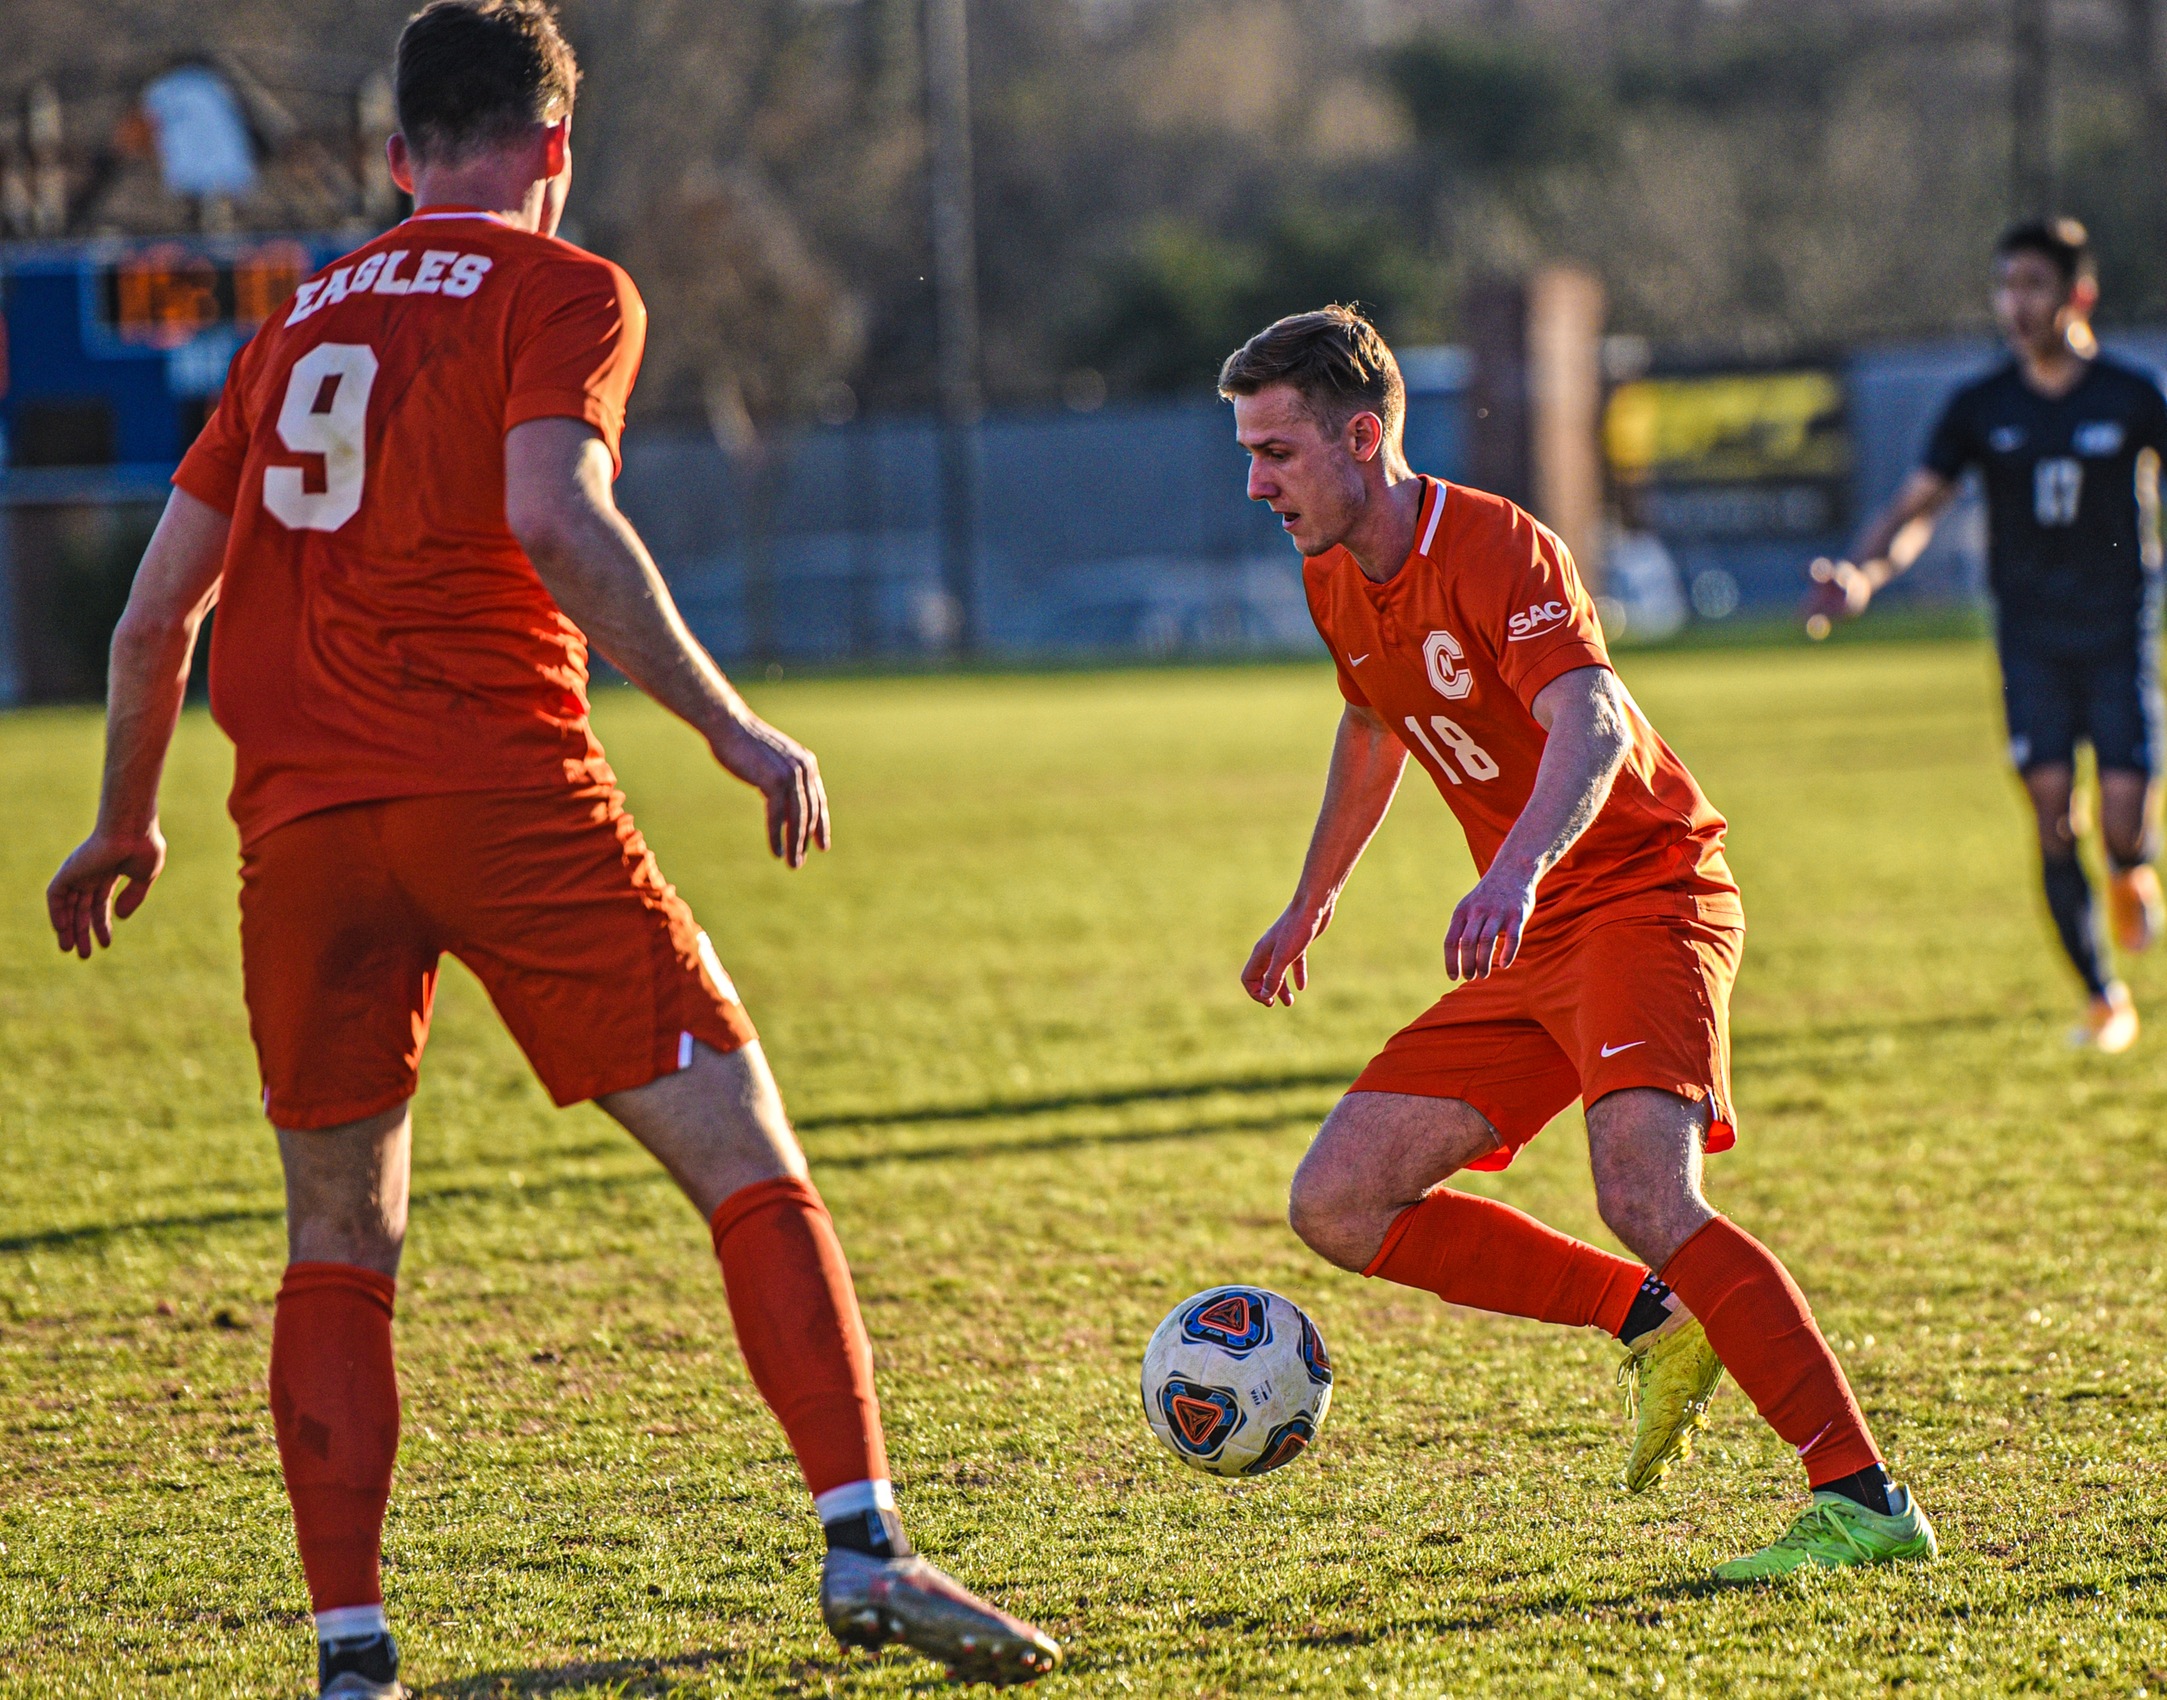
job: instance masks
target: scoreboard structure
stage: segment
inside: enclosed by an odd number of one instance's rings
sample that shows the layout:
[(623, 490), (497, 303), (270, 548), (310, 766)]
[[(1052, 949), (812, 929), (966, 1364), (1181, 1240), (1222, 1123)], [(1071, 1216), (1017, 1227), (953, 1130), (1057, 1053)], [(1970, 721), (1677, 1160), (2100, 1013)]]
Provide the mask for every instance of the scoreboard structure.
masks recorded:
[(111, 597), (110, 578), (128, 569), (100, 557), (132, 549), (147, 504), (163, 502), (167, 478), (215, 404), (233, 355), (314, 271), (367, 237), (360, 230), (335, 234), (117, 238), (0, 245), (0, 704), (95, 691), (97, 642), (85, 632), (85, 602)]
[(108, 481), (164, 475), (177, 461), (215, 400), (232, 355), (312, 272), (354, 241), (320, 235), (222, 238), (167, 238), (22, 245), (0, 250), (0, 290), (5, 292), (5, 367), (0, 373), (0, 473), (11, 485), (23, 471), (106, 469)]

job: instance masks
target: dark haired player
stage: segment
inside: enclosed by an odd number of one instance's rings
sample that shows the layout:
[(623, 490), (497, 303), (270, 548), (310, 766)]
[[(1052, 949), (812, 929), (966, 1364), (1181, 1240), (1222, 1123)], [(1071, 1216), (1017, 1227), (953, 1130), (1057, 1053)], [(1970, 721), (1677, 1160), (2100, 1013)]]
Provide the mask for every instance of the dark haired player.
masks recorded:
[(2069, 219), (2018, 224), (1996, 246), (1993, 306), (2010, 358), (1951, 397), (1929, 441), (1923, 464), (1856, 539), (1853, 562), (1815, 562), (1813, 630), (1825, 633), (1829, 617), (1863, 613), (1873, 593), (1915, 562), (1968, 467), (1982, 474), (1989, 518), (1989, 561), (2011, 757), (2035, 809), (2047, 901), (2058, 935), (2088, 995), (2084, 1022), (2072, 1037), (2108, 1053), (2126, 1050), (2138, 1036), (2138, 1017), (2127, 987), (2110, 972), (2079, 847), (2074, 789), (2076, 744), (2091, 743), (2097, 767), (2113, 933), (2124, 951), (2143, 951), (2163, 926), (2161, 885), (2152, 864), (2160, 843), (2161, 700), (2158, 665), (2160, 605), (2156, 514), (2147, 511), (2167, 439), (2167, 405), (2156, 374), (2099, 352), (2088, 325), (2098, 291), (2084, 227)]
[(782, 1422), (826, 1530), (822, 1614), (846, 1644), (907, 1643), (977, 1680), (1024, 1681), (1054, 1666), (1057, 1648), (913, 1555), (894, 1507), (869, 1347), (848, 1268), (748, 1018), (706, 935), (655, 866), (588, 724), (588, 644), (707, 739), (718, 762), (765, 797), (770, 848), (794, 868), (828, 842), (828, 807), (814, 757), (753, 714), (684, 626), (648, 554), (611, 499), (619, 433), (644, 339), (644, 307), (621, 270), (554, 237), (569, 185), (574, 63), (548, 9), (532, 0), (438, 0), (410, 20), (398, 44), (392, 171), (418, 211), (309, 281), (238, 357), (215, 415), (185, 459), (114, 640), (104, 785), (96, 828), (51, 882), (48, 907), (62, 948), (88, 956), (143, 902), (164, 861), (155, 801), (199, 625), (215, 600), (211, 706), (235, 745), (245, 999), (286, 1177), (290, 1261), (278, 1296), (269, 1378), (277, 1442), (317, 1624), (322, 1694), (364, 1700), (401, 1694), (379, 1579), (380, 1540), (400, 1426), (391, 1323), (409, 1194), (410, 1108), (442, 952), (474, 970), (556, 1102), (595, 1101), (659, 1159), (709, 1224), (736, 1330), (754, 1381)]
[[(1241, 979), (1258, 1003), (1289, 1003), (1307, 981), (1307, 956), (1414, 756), (1461, 822), (1482, 877), (1454, 911), (1444, 943), (1447, 976), (1462, 983), (1390, 1040), (1331, 1112), (1293, 1178), (1290, 1222), (1327, 1261), (1480, 1309), (1606, 1330), (1626, 1344), (1643, 1416), (1623, 1485), (1638, 1492), (1679, 1457), (1724, 1367), (1803, 1460), (1813, 1501), (1780, 1539), (1715, 1571), (1732, 1582), (1803, 1568), (1932, 1558), (1936, 1538), (1908, 1492), (1892, 1482), (1850, 1390), (1801, 1293), (1772, 1253), (1708, 1206), (1700, 1188), (1704, 1153), (1734, 1144), (1726, 1003), (1743, 941), (1743, 910), (1720, 847), (1726, 825), (1611, 671), (1594, 608), (1561, 541), (1508, 500), (1412, 473), (1401, 450), (1405, 388), (1381, 336), (1351, 309), (1333, 308), (1279, 320), (1228, 359), (1219, 380), (1250, 458), (1249, 496), (1269, 504), (1303, 557), (1307, 597), (1345, 699), (1319, 816), (1293, 901), (1256, 944)], [(1616, 1257), (1446, 1182), (1461, 1169), (1500, 1169), (1575, 1097), (1584, 1102), (1598, 1203), (1605, 1222), (1642, 1262)]]

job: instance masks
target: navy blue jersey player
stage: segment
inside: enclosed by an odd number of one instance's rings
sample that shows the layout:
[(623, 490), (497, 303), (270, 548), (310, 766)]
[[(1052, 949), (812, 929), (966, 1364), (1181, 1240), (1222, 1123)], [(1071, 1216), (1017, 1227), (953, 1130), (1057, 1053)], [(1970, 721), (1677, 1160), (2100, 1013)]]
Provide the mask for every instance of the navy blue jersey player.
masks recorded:
[(2011, 358), (1953, 395), (1932, 435), (1922, 465), (1857, 538), (1853, 562), (1816, 562), (1816, 622), (1863, 611), (1875, 590), (1915, 561), (1967, 469), (1981, 474), (1989, 518), (1989, 566), (2012, 760), (2036, 809), (2049, 911), (2090, 999), (2079, 1037), (2105, 1051), (2127, 1049), (2138, 1022), (2127, 988), (2111, 974), (2078, 850), (2073, 794), (2075, 745), (2088, 741), (2096, 758), (2112, 927), (2123, 949), (2144, 950), (2162, 931), (2161, 889), (2156, 873), (2162, 746), (2158, 665), (2160, 582), (2155, 501), (2160, 455), (2167, 450), (2167, 403), (2155, 373), (2098, 352), (2088, 324), (2098, 292), (2082, 225), (2056, 218), (2017, 226), (1997, 246), (1994, 306)]

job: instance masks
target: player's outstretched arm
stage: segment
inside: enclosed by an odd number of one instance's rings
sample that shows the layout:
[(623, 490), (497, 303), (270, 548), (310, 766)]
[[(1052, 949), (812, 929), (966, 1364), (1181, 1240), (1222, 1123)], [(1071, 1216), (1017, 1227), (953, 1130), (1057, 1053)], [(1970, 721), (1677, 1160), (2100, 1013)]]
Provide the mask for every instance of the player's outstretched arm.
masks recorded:
[(1250, 997), (1263, 1004), (1291, 1004), (1295, 991), (1307, 989), (1306, 949), (1329, 925), (1338, 895), (1389, 808), (1403, 771), (1408, 752), (1373, 711), (1349, 704), (1336, 733), (1324, 796), (1293, 901), (1256, 944), (1241, 976)]
[(1619, 678), (1606, 667), (1588, 666), (1563, 674), (1540, 691), (1529, 706), (1548, 736), (1530, 796), (1485, 873), (1454, 911), (1444, 943), (1447, 972), (1453, 979), (1481, 979), (1512, 964), (1543, 877), (1567, 853), (1598, 815), (1631, 748), (1630, 701)]
[(507, 520), (557, 604), (632, 683), (705, 736), (721, 766), (763, 793), (771, 851), (793, 869), (830, 842), (828, 802), (813, 753), (756, 716), (688, 629), (647, 549), (613, 502), (611, 454), (591, 425), (569, 418), (544, 418), (517, 425), (505, 439)]
[(1864, 612), (1875, 593), (1914, 564), (1931, 539), (1938, 518), (1954, 498), (1956, 484), (1927, 468), (1915, 469), (1893, 499), (1858, 535), (1849, 560), (1816, 559), (1809, 567), (1808, 632), (1817, 639), (1826, 636), (1834, 619), (1856, 617)]
[(106, 746), (98, 817), (93, 832), (65, 861), (47, 888), (48, 911), (60, 948), (88, 959), (95, 946), (111, 946), (113, 921), (129, 917), (140, 907), (163, 866), (166, 847), (158, 824), (157, 797), (163, 766), (182, 707), (198, 631), (216, 597), (230, 522), (227, 515), (181, 490), (173, 491), (139, 568), (110, 648)]

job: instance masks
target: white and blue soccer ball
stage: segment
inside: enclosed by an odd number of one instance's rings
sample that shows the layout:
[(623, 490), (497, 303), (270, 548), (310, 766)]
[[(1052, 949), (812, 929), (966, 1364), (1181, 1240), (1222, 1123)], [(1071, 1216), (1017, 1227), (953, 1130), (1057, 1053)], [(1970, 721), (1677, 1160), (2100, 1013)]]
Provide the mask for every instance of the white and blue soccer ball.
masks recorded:
[(1174, 1308), (1154, 1332), (1144, 1354), (1141, 1391), (1147, 1419), (1155, 1435), (1185, 1464), (1203, 1472), (1225, 1476), (1260, 1476), (1291, 1462), (1313, 1443), (1331, 1401), (1333, 1373), (1322, 1335), (1298, 1305), (1259, 1287), (1221, 1286), (1193, 1295)]

